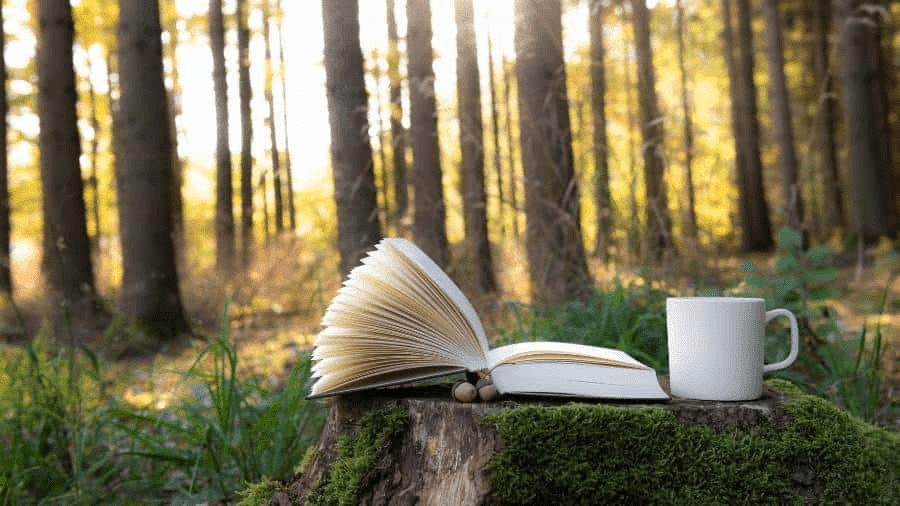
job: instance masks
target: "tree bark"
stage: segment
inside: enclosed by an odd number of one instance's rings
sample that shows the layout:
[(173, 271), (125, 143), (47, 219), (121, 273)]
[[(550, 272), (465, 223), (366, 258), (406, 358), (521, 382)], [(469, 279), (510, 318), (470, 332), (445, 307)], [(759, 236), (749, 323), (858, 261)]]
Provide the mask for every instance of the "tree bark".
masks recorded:
[(388, 65), (389, 93), (391, 105), (390, 120), (392, 155), (392, 164), (394, 187), (394, 202), (395, 222), (399, 225), (408, 211), (408, 184), (406, 154), (407, 150), (406, 131), (402, 123), (403, 112), (402, 107), (402, 80), (400, 74), (400, 64), (399, 41), (395, 16), (395, 0), (387, 0), (386, 5), (387, 15), (388, 47)]
[(589, 23), (591, 66), (591, 96), (593, 131), (592, 149), (594, 156), (594, 202), (596, 209), (596, 233), (593, 254), (604, 262), (609, 261), (609, 248), (612, 236), (612, 205), (610, 189), (609, 156), (609, 147), (607, 133), (606, 102), (606, 93), (605, 50), (603, 36), (603, 19), (606, 12), (603, 0), (592, 0), (590, 4)]
[[(8, 184), (9, 177), (8, 172), (7, 119), (8, 113), (7, 84), (7, 73), (4, 53), (6, 34), (0, 29), (0, 153), (0, 204), (0, 291), (11, 295), (13, 290), (11, 274), (10, 251), (11, 228), (10, 221), (10, 204)], [(4, 15), (2, 5), (0, 5), (0, 26), (3, 26)]]
[(274, 208), (274, 222), (276, 234), (280, 234), (284, 230), (283, 189), (280, 154), (278, 145), (275, 116), (273, 67), (272, 60), (270, 23), (271, 12), (269, 6), (269, 0), (264, 0), (262, 9), (264, 32), (264, 59), (266, 63), (265, 96), (268, 107), (269, 115), (268, 124), (270, 136), (270, 149), (272, 172)]
[(284, 53), (284, 15), (281, 6), (281, 0), (276, 0), (276, 8), (279, 16), (278, 39), (278, 66), (281, 80), (282, 110), (282, 121), (284, 129), (284, 167), (285, 180), (284, 197), (287, 203), (288, 223), (290, 230), (296, 230), (296, 212), (294, 199), (291, 152), (289, 138), (288, 109), (286, 67)]
[(828, 36), (832, 17), (830, 0), (814, 0), (812, 4), (812, 17), (814, 48), (814, 65), (815, 81), (819, 87), (817, 99), (819, 114), (818, 120), (819, 140), (819, 148), (824, 205), (824, 230), (831, 231), (844, 228), (845, 224), (842, 186), (838, 166), (835, 128), (837, 120), (834, 84), (829, 61), (830, 52)]
[(246, 268), (249, 264), (254, 245), (253, 232), (253, 185), (252, 140), (253, 134), (251, 108), (252, 91), (250, 78), (249, 43), (249, 29), (247, 25), (247, 11), (246, 0), (236, 0), (235, 14), (238, 37), (239, 89), (241, 136), (240, 179), (241, 231), (241, 257), (242, 265)]
[(345, 277), (367, 250), (373, 247), (381, 237), (381, 227), (378, 219), (372, 153), (368, 138), (367, 97), (364, 80), (363, 59), (359, 41), (359, 17), (357, 0), (322, 0), (327, 98), (331, 133), (331, 153), (334, 189), (338, 217), (338, 247), (341, 256), (339, 269)]
[(467, 244), (474, 264), (475, 282), (478, 290), (487, 293), (496, 291), (496, 281), (494, 275), (487, 223), (487, 201), (484, 178), (484, 139), (475, 28), (472, 0), (455, 0), (455, 9), (457, 60), (457, 83), (460, 130), (461, 162), (461, 188)]
[(632, 0), (632, 10), (638, 71), (637, 86), (638, 90), (640, 125), (643, 140), (642, 149), (644, 164), (646, 207), (646, 223), (647, 253), (650, 258), (659, 259), (668, 251), (673, 250), (667, 192), (664, 179), (665, 165), (663, 157), (663, 119), (659, 111), (655, 87), (655, 76), (652, 59), (652, 49), (650, 40), (649, 15), (645, 0)]
[(737, 0), (737, 33), (738, 45), (737, 74), (738, 78), (737, 91), (741, 98), (739, 102), (738, 121), (742, 122), (741, 130), (742, 138), (737, 140), (738, 148), (744, 150), (745, 170), (738, 178), (738, 191), (745, 193), (739, 202), (747, 208), (742, 210), (742, 248), (745, 252), (770, 250), (774, 245), (772, 236), (768, 205), (766, 201), (763, 183), (763, 172), (760, 151), (760, 139), (758, 118), (757, 89), (754, 80), (754, 63), (752, 37), (750, 0)]
[(408, 73), (410, 92), (410, 123), (413, 158), (414, 210), (413, 237), (420, 247), (440, 266), (445, 267), (449, 261), (449, 250), (446, 232), (446, 212), (443, 194), (442, 175), (438, 137), (436, 101), (434, 82), (430, 0), (407, 0), (407, 33)]
[(788, 226), (801, 233), (805, 245), (807, 233), (804, 222), (804, 203), (798, 177), (798, 163), (794, 145), (794, 138), (791, 120), (790, 100), (784, 68), (784, 52), (782, 42), (781, 26), (777, 0), (763, 0), (763, 9), (765, 20), (765, 30), (768, 53), (769, 78), (771, 95), (772, 117), (776, 140), (778, 144), (778, 164), (781, 175), (784, 204)]
[(497, 87), (495, 71), (493, 46), (490, 31), (488, 31), (487, 36), (488, 68), (488, 84), (490, 92), (490, 117), (492, 133), (493, 153), (493, 162), (495, 173), (498, 199), (497, 214), (497, 221), (500, 227), (500, 233), (502, 239), (506, 236), (506, 231), (505, 214), (504, 209), (506, 205), (503, 186), (503, 168), (502, 163), (497, 92)]
[(834, 5), (839, 27), (839, 74), (841, 79), (847, 137), (849, 170), (855, 229), (858, 236), (864, 240), (872, 240), (882, 236), (895, 237), (898, 230), (898, 218), (894, 200), (886, 106), (884, 67), (881, 46), (881, 14), (870, 8), (863, 8), (868, 4), (862, 0), (835, 0)]
[[(326, 475), (337, 457), (337, 441), (342, 436), (357, 433), (359, 420), (368, 413), (399, 407), (407, 412), (405, 426), (391, 434), (377, 451), (376, 461), (366, 472), (353, 497), (355, 504), (496, 504), (502, 502), (493, 488), (490, 462), (503, 451), (503, 440), (496, 426), (481, 421), (484, 415), (535, 403), (524, 398), (487, 402), (461, 403), (451, 400), (449, 386), (440, 385), (426, 388), (405, 388), (340, 396), (329, 401), (329, 413), (322, 433), (305, 470), (282, 491), (275, 494), (270, 504), (303, 504), (320, 479)], [(750, 431), (761, 425), (782, 426), (789, 422), (783, 410), (787, 397), (782, 392), (766, 389), (761, 400), (742, 403), (725, 403), (683, 400), (674, 400), (653, 405), (671, 412), (677, 421), (686, 425), (707, 427), (716, 433), (735, 430)], [(549, 410), (568, 401), (546, 398), (539, 404)], [(617, 405), (624, 413), (639, 412), (643, 405)], [(584, 423), (573, 419), (572, 424)]]
[(507, 159), (509, 187), (507, 193), (512, 216), (511, 223), (514, 238), (519, 238), (519, 218), (520, 212), (518, 198), (518, 183), (519, 177), (517, 173), (515, 159), (516, 144), (514, 141), (512, 115), (513, 103), (511, 98), (512, 92), (512, 82), (513, 72), (510, 65), (505, 58), (502, 60), (503, 74), (503, 96), (505, 115), (505, 126), (507, 150)]
[(208, 17), (209, 33), (213, 65), (213, 82), (215, 105), (216, 129), (216, 206), (215, 214), (216, 264), (219, 270), (228, 273), (235, 267), (235, 227), (233, 209), (233, 192), (231, 156), (229, 133), (228, 97), (227, 88), (227, 74), (225, 60), (225, 33), (222, 0), (210, 0)]
[(74, 24), (69, 3), (52, 0), (42, 0), (37, 4), (39, 33), (37, 55), (40, 168), (43, 210), (43, 268), (57, 310), (88, 317), (97, 311), (94, 278), (86, 221), (86, 210), (79, 158), (81, 149), (76, 110), (77, 101), (73, 57)]
[(158, 1), (120, 0), (118, 32), (119, 80), (121, 90), (119, 120), (122, 150), (117, 180), (123, 271), (122, 285), (119, 304), (121, 312), (149, 334), (159, 339), (169, 339), (189, 329), (180, 298), (172, 229), (172, 148), (168, 104), (163, 79), (161, 32)]
[(527, 225), (526, 236), (532, 300), (540, 305), (556, 305), (568, 299), (586, 296), (591, 284), (580, 226), (580, 208), (578, 183), (574, 172), (569, 113), (562, 45), (561, 6), (559, 0), (516, 0), (515, 5), (515, 40), (522, 160), (524, 169)]
[(676, 0), (676, 19), (678, 39), (678, 56), (681, 84), (681, 102), (683, 114), (684, 160), (685, 165), (684, 180), (686, 200), (684, 215), (684, 236), (690, 240), (696, 248), (698, 237), (698, 230), (693, 179), (693, 151), (694, 147), (693, 124), (688, 87), (688, 73), (686, 60), (684, 7), (681, 0)]

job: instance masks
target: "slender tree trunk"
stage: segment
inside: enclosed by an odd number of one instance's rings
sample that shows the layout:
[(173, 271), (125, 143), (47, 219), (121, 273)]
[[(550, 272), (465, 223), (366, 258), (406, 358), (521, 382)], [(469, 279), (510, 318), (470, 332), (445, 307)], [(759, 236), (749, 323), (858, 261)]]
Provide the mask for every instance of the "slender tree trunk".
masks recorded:
[[(91, 239), (91, 249), (93, 253), (94, 266), (100, 271), (101, 253), (100, 249), (101, 239), (100, 194), (98, 173), (99, 159), (99, 141), (100, 123), (98, 115), (97, 97), (92, 80), (89, 76), (86, 80), (88, 88), (88, 98), (90, 106), (90, 120), (92, 132), (89, 157), (90, 169), (90, 175), (87, 181), (92, 196), (90, 213), (94, 229), (94, 233)], [(93, 75), (94, 69), (90, 56), (88, 56), (87, 63), (89, 75)]]
[(283, 190), (280, 155), (277, 138), (275, 109), (273, 88), (274, 84), (271, 45), (270, 17), (269, 0), (264, 0), (262, 9), (264, 33), (264, 60), (266, 64), (265, 95), (269, 113), (268, 124), (270, 136), (270, 148), (272, 171), (272, 179), (274, 206), (274, 220), (275, 230), (278, 235), (284, 230), (283, 209)]
[(253, 135), (251, 109), (252, 92), (250, 79), (249, 42), (249, 29), (247, 25), (247, 11), (246, 0), (236, 0), (236, 14), (238, 38), (239, 82), (240, 115), (241, 121), (241, 141), (240, 174), (241, 228), (242, 265), (246, 268), (249, 264), (253, 247), (253, 218), (252, 139)]
[(284, 54), (284, 15), (281, 6), (281, 0), (276, 0), (276, 7), (280, 18), (278, 34), (278, 68), (280, 69), (282, 104), (282, 120), (284, 128), (284, 163), (285, 183), (284, 196), (287, 202), (288, 224), (290, 230), (296, 230), (296, 212), (294, 198), (294, 190), (292, 174), (292, 167), (290, 151), (288, 114), (287, 83), (287, 72)]
[(395, 5), (394, 0), (386, 0), (387, 17), (388, 43), (388, 64), (389, 94), (391, 106), (390, 119), (391, 136), (395, 208), (395, 223), (400, 224), (407, 212), (408, 206), (408, 197), (407, 164), (406, 153), (407, 149), (406, 132), (402, 122), (403, 113), (402, 109), (400, 64), (399, 40), (395, 16)]
[(515, 0), (515, 40), (522, 158), (525, 175), (527, 228), (526, 233), (526, 246), (528, 253), (532, 300), (541, 305), (556, 305), (569, 298), (586, 296), (592, 281), (588, 270), (580, 224), (579, 190), (574, 171), (568, 103), (562, 45), (561, 4), (559, 0)]
[(407, 44), (409, 69), (411, 141), (413, 152), (414, 215), (413, 236), (418, 245), (442, 267), (449, 263), (449, 250), (446, 232), (446, 214), (443, 191), (437, 124), (436, 98), (434, 88), (431, 17), (430, 0), (407, 0)]
[[(13, 290), (11, 274), (10, 251), (11, 228), (10, 219), (10, 204), (8, 184), (8, 172), (7, 119), (8, 113), (7, 82), (7, 74), (5, 58), (5, 42), (6, 36), (4, 31), (0, 29), (0, 116), (0, 157), (0, 291), (11, 294)], [(0, 4), (0, 27), (2, 27), (4, 18), (2, 4)]]
[(484, 140), (480, 91), (480, 78), (478, 69), (475, 24), (472, 0), (455, 0), (455, 9), (457, 60), (457, 84), (460, 126), (461, 164), (461, 188), (467, 241), (474, 265), (476, 285), (481, 292), (495, 292), (496, 288), (487, 224), (487, 201), (484, 180)]
[(505, 117), (505, 125), (507, 149), (507, 160), (509, 179), (508, 199), (512, 217), (511, 225), (514, 237), (518, 238), (520, 229), (519, 224), (518, 183), (518, 176), (516, 172), (515, 156), (516, 144), (514, 141), (512, 117), (513, 103), (511, 98), (512, 92), (512, 82), (513, 72), (511, 68), (511, 64), (504, 58), (502, 62), (503, 66), (503, 86)]
[(887, 131), (884, 73), (881, 49), (881, 21), (877, 10), (865, 8), (868, 4), (862, 0), (835, 0), (834, 5), (839, 27), (839, 70), (844, 98), (851, 193), (856, 233), (865, 241), (884, 236), (894, 237), (898, 230), (898, 218), (894, 200), (888, 129)]
[(634, 110), (636, 106), (634, 100), (631, 61), (633, 57), (633, 48), (628, 44), (624, 42), (622, 46), (623, 54), (622, 58), (625, 94), (625, 104), (627, 120), (628, 158), (628, 172), (630, 179), (629, 206), (630, 226), (627, 234), (630, 252), (636, 257), (640, 256), (640, 222), (637, 199), (638, 172), (637, 165), (635, 132), (637, 124)]
[(746, 219), (742, 224), (743, 230), (743, 239), (742, 243), (744, 251), (768, 251), (774, 246), (768, 207), (765, 197), (761, 156), (756, 85), (754, 81), (754, 65), (752, 37), (750, 0), (737, 0), (738, 46), (738, 88), (741, 99), (738, 119), (743, 123), (741, 130), (743, 137), (738, 144), (745, 150), (746, 170), (744, 176), (739, 178), (746, 196), (742, 201), (747, 206)]
[(838, 167), (835, 128), (837, 120), (834, 85), (829, 60), (829, 44), (828, 35), (832, 17), (830, 4), (831, 0), (816, 0), (812, 2), (812, 17), (814, 48), (814, 63), (815, 81), (820, 88), (817, 98), (819, 115), (818, 122), (820, 141), (819, 147), (824, 204), (824, 229), (830, 231), (845, 227), (842, 187)]
[(698, 230), (693, 179), (693, 157), (694, 143), (691, 106), (688, 88), (688, 71), (686, 61), (684, 8), (681, 0), (676, 0), (676, 18), (678, 41), (678, 55), (681, 83), (681, 97), (683, 117), (684, 157), (685, 169), (684, 178), (686, 201), (684, 216), (684, 234), (696, 248), (698, 237)]
[(591, 65), (591, 95), (593, 130), (593, 139), (592, 144), (595, 168), (594, 181), (594, 201), (596, 209), (596, 235), (593, 254), (604, 262), (609, 261), (609, 247), (612, 236), (612, 205), (610, 189), (609, 156), (609, 147), (607, 135), (606, 98), (605, 47), (603, 37), (603, 18), (605, 14), (604, 2), (600, 0), (591, 0), (589, 25)]
[(81, 149), (76, 112), (76, 89), (73, 62), (73, 49), (74, 25), (69, 2), (42, 0), (37, 5), (39, 33), (37, 54), (40, 167), (43, 209), (43, 268), (47, 281), (62, 315), (90, 317), (96, 311), (94, 278), (86, 222), (86, 211), (79, 158)]
[(501, 155), (501, 151), (499, 127), (499, 121), (494, 60), (492, 39), (489, 31), (487, 35), (488, 55), (489, 89), (490, 89), (490, 115), (492, 132), (493, 152), (493, 163), (495, 171), (496, 183), (498, 196), (497, 219), (500, 225), (500, 233), (502, 239), (506, 236), (505, 216), (504, 209), (506, 205), (504, 197)]
[(790, 101), (784, 69), (784, 57), (781, 30), (777, 0), (763, 0), (763, 6), (768, 54), (769, 77), (771, 95), (770, 100), (773, 109), (772, 113), (776, 139), (778, 144), (778, 163), (782, 179), (783, 196), (788, 225), (806, 237), (806, 231), (804, 225), (804, 204), (798, 176), (798, 163), (794, 145), (794, 138), (791, 120)]
[(270, 216), (269, 209), (267, 181), (268, 171), (264, 170), (260, 172), (258, 184), (256, 190), (260, 193), (261, 199), (261, 210), (263, 225), (263, 235), (265, 243), (268, 244), (271, 238)]
[[(374, 100), (375, 106), (376, 129), (378, 141), (378, 152), (381, 198), (382, 211), (385, 218), (384, 224), (385, 234), (391, 225), (397, 231), (396, 214), (392, 210), (389, 196), (390, 188), (390, 171), (388, 167), (386, 147), (385, 146), (386, 130), (384, 126), (384, 115), (380, 93), (382, 80), (383, 77), (379, 62), (374, 60), (371, 75), (375, 82), (376, 96)], [(377, 58), (377, 53), (373, 58)]]
[(331, 135), (331, 155), (338, 223), (338, 248), (341, 254), (340, 269), (345, 277), (368, 249), (372, 248), (381, 238), (381, 229), (377, 213), (376, 193), (371, 148), (368, 137), (367, 100), (364, 78), (364, 65), (359, 39), (359, 16), (357, 0), (322, 0), (326, 85)]
[(168, 6), (168, 11), (172, 13), (172, 18), (167, 31), (169, 35), (168, 54), (171, 72), (170, 74), (172, 86), (167, 91), (167, 99), (170, 127), (169, 131), (171, 136), (172, 176), (171, 181), (172, 229), (177, 265), (182, 266), (186, 265), (186, 257), (187, 249), (185, 235), (184, 205), (182, 192), (184, 177), (184, 163), (179, 153), (178, 144), (179, 135), (177, 119), (182, 113), (180, 102), (181, 89), (179, 69), (177, 55), (177, 48), (180, 40), (177, 24), (177, 14), (174, 0)]
[(225, 37), (224, 18), (222, 10), (222, 0), (209, 0), (209, 27), (213, 66), (213, 83), (215, 103), (216, 127), (216, 206), (215, 215), (216, 253), (216, 264), (220, 271), (229, 272), (235, 267), (235, 227), (233, 209), (233, 193), (231, 152), (229, 138), (229, 124), (227, 82), (227, 74), (225, 60)]
[(123, 268), (120, 308), (123, 314), (154, 337), (167, 340), (189, 329), (181, 304), (172, 231), (172, 194), (173, 162), (169, 115), (163, 72), (159, 6), (156, 0), (119, 0), (120, 14), (118, 28), (119, 81), (121, 90), (119, 122), (121, 135), (121, 162), (117, 178), (117, 187)]
[(655, 87), (655, 76), (652, 60), (652, 50), (650, 42), (649, 17), (645, 0), (632, 0), (632, 8), (635, 38), (636, 55), (638, 64), (638, 87), (639, 110), (643, 142), (642, 149), (644, 164), (646, 203), (647, 252), (650, 257), (660, 259), (665, 252), (673, 249), (667, 195), (664, 177), (665, 166), (663, 158), (663, 121), (658, 108)]

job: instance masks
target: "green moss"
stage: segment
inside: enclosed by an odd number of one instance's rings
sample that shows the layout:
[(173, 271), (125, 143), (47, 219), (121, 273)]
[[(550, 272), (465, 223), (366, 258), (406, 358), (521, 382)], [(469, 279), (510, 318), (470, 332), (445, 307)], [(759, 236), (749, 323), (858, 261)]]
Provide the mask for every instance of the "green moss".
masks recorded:
[(787, 382), (769, 383), (792, 396), (784, 409), (792, 421), (785, 428), (764, 424), (749, 432), (734, 430), (717, 433), (706, 427), (683, 425), (667, 410), (657, 407), (624, 408), (604, 405), (569, 405), (558, 407), (520, 406), (483, 417), (483, 422), (495, 424), (503, 440), (503, 451), (492, 461), (493, 485), (499, 496), (507, 503), (659, 503), (666, 504), (805, 503), (807, 499), (856, 504), (900, 504), (900, 436), (855, 419), (825, 400), (806, 395)]
[(307, 499), (307, 504), (320, 505), (342, 505), (354, 503), (354, 495), (361, 479), (374, 463), (380, 450), (390, 435), (405, 428), (408, 423), (406, 409), (396, 406), (385, 410), (369, 412), (361, 418), (359, 430), (354, 434), (347, 434), (340, 437), (337, 443), (337, 455), (326, 475), (317, 485)]
[(257, 506), (265, 504), (271, 499), (276, 488), (276, 485), (268, 479), (264, 479), (260, 482), (246, 485), (244, 489), (238, 492), (239, 499), (236, 506)]

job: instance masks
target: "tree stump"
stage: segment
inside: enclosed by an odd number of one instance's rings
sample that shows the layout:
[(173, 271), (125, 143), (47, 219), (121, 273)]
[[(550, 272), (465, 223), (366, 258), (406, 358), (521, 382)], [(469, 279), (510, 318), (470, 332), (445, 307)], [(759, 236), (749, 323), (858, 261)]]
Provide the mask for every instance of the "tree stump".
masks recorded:
[[(274, 493), (270, 504), (340, 503), (369, 504), (452, 504), (555, 503), (624, 501), (641, 503), (712, 499), (728, 503), (738, 500), (803, 498), (808, 502), (830, 501), (851, 502), (880, 494), (879, 501), (899, 499), (900, 437), (853, 419), (826, 401), (814, 398), (807, 410), (822, 420), (797, 420), (801, 411), (784, 409), (794, 397), (810, 398), (789, 384), (782, 390), (767, 386), (761, 399), (749, 402), (712, 402), (675, 399), (657, 403), (572, 403), (564, 399), (506, 397), (496, 402), (458, 403), (450, 397), (450, 385), (394, 388), (329, 398), (329, 414), (319, 442), (308, 457), (304, 471)], [(376, 441), (372, 460), (365, 465), (343, 501), (328, 496), (326, 484), (346, 477), (346, 470), (360, 461), (344, 462), (338, 452), (339, 440), (360, 432), (368, 414), (401, 408), (405, 422)], [(849, 455), (842, 442), (869, 452), (870, 446), (886, 453)], [(757, 481), (765, 483), (761, 490), (744, 489)], [(873, 471), (882, 475), (872, 483), (859, 481), (874, 476)], [(753, 446), (747, 453), (740, 453), (740, 445)], [(524, 428), (514, 437), (515, 423)], [(811, 439), (798, 448), (804, 434)], [(714, 462), (720, 454), (727, 462)]]

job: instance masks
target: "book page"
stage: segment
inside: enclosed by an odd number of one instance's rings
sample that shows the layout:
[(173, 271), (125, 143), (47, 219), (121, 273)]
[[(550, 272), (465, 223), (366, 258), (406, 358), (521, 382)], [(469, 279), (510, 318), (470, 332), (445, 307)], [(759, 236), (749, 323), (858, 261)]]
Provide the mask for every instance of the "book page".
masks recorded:
[(439, 374), (447, 374), (462, 370), (474, 371), (487, 367), (487, 339), (474, 309), (456, 285), (418, 248), (403, 239), (384, 239), (351, 272), (322, 317), (323, 330), (317, 335), (313, 355), (313, 376), (316, 380), (310, 394), (314, 397), (417, 380)]
[(498, 365), (528, 362), (564, 362), (600, 365), (634, 369), (651, 369), (621, 350), (570, 343), (543, 341), (535, 341), (510, 344), (491, 350), (488, 355), (489, 367), (492, 369)]

